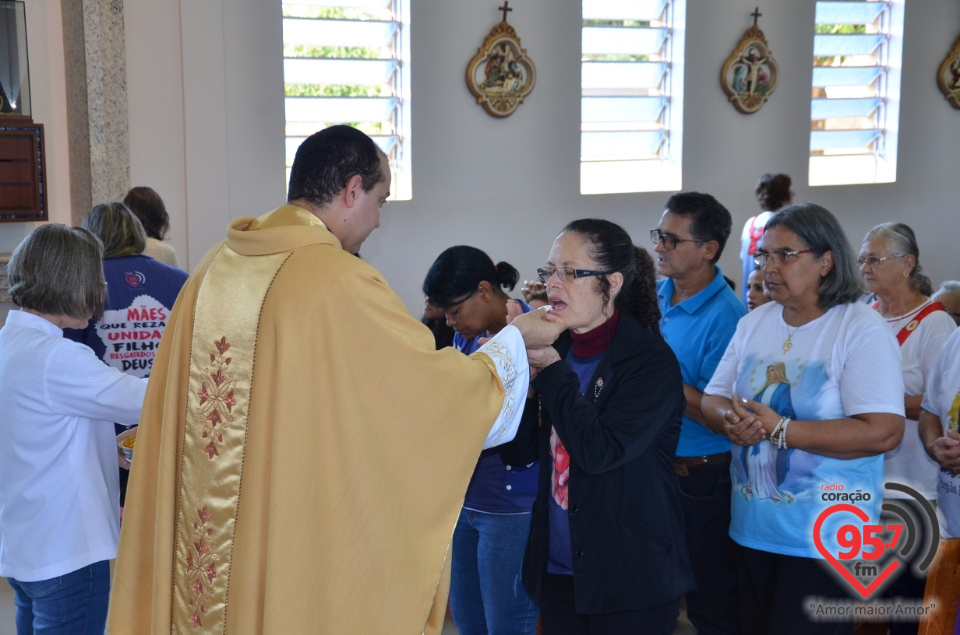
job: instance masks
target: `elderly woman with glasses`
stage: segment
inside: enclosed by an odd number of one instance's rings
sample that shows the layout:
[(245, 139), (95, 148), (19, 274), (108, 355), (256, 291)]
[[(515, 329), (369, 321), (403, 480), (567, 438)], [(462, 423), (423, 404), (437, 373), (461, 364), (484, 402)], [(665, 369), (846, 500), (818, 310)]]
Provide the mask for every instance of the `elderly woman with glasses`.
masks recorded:
[(523, 582), (539, 604), (544, 633), (672, 633), (680, 596), (692, 589), (693, 581), (683, 537), (680, 502), (672, 466), (684, 404), (679, 363), (660, 335), (654, 268), (650, 254), (636, 247), (623, 228), (604, 220), (586, 219), (569, 223), (554, 241), (546, 267), (539, 270), (554, 314), (570, 329), (551, 347), (528, 353), (537, 374), (531, 385), (534, 391), (512, 449), (518, 456), (504, 461), (518, 465), (540, 458), (539, 485), (523, 567)]
[[(863, 291), (851, 247), (834, 215), (822, 207), (807, 203), (786, 208), (770, 219), (755, 256), (772, 301), (744, 316), (704, 394), (703, 409), (708, 421), (746, 451), (733, 453), (734, 490), (730, 534), (736, 544), (741, 633), (852, 633), (853, 622), (823, 622), (810, 615), (805, 597), (852, 598), (826, 569), (818, 543), (836, 558), (839, 552), (838, 535), (841, 526), (865, 522), (850, 513), (830, 513), (820, 526), (815, 524), (836, 499), (836, 492), (864, 496), (856, 504), (873, 524), (879, 519), (883, 488), (883, 453), (897, 447), (904, 432), (903, 384), (896, 341), (877, 313), (858, 300)], [(765, 389), (772, 368), (777, 372), (776, 390)], [(765, 462), (748, 462), (743, 455), (768, 457)], [(750, 484), (759, 482), (770, 484), (760, 491)], [(749, 472), (764, 471), (762, 480)]]
[[(872, 305), (883, 318), (900, 345), (902, 371), (905, 390), (904, 401), (906, 424), (903, 440), (899, 446), (886, 453), (884, 466), (887, 480), (909, 486), (931, 502), (936, 500), (939, 466), (925, 451), (918, 432), (918, 420), (927, 379), (939, 353), (956, 326), (942, 304), (930, 300), (932, 284), (922, 272), (917, 241), (912, 229), (903, 223), (884, 223), (873, 228), (865, 235), (858, 260), (864, 280), (877, 299)], [(903, 597), (919, 601), (923, 595), (925, 579), (907, 570), (884, 589), (884, 597)], [(917, 500), (899, 490), (886, 490), (885, 497), (914, 508), (916, 515), (925, 513)], [(893, 634), (916, 632), (916, 625), (909, 622), (891, 622), (890, 627)]]

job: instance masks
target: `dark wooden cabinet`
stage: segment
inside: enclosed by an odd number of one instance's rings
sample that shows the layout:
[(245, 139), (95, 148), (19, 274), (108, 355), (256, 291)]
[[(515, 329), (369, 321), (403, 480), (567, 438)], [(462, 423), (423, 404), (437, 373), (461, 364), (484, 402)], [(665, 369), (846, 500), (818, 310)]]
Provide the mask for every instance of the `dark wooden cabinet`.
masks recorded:
[(46, 221), (48, 217), (47, 212), (45, 181), (45, 162), (43, 136), (43, 125), (34, 123), (25, 118), (17, 122), (0, 117), (0, 222)]

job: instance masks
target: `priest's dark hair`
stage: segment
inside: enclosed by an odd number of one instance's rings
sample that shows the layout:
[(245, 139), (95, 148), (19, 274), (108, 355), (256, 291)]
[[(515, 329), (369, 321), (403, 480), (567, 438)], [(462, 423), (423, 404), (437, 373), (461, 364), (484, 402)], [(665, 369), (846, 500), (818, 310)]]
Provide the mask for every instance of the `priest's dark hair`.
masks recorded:
[(290, 176), (288, 195), (288, 202), (302, 199), (320, 207), (328, 205), (341, 193), (352, 176), (361, 175), (364, 193), (370, 191), (386, 177), (380, 170), (380, 157), (385, 155), (369, 136), (353, 127), (345, 125), (335, 125), (315, 133), (302, 142), (296, 153)]
[[(583, 239), (587, 251), (599, 270), (622, 273), (624, 282), (614, 301), (614, 307), (633, 316), (638, 322), (656, 334), (660, 334), (659, 323), (661, 315), (656, 290), (656, 275), (653, 260), (647, 251), (634, 245), (630, 235), (620, 226), (604, 219), (581, 219), (570, 222), (562, 231), (575, 233)], [(606, 275), (600, 275), (595, 278), (605, 306), (610, 300), (610, 284)]]
[(16, 306), (50, 315), (66, 315), (78, 319), (98, 318), (102, 315), (106, 291), (102, 266), (103, 250), (101, 241), (94, 233), (84, 228), (74, 228), (61, 224), (46, 224), (37, 228), (16, 247), (7, 266), (11, 299)]
[(487, 281), (496, 293), (502, 288), (513, 290), (519, 279), (519, 272), (514, 266), (502, 261), (495, 264), (486, 253), (475, 247), (462, 245), (448, 248), (438, 256), (426, 275), (422, 289), (428, 301), (438, 308), (445, 309), (461, 302), (476, 290), (481, 281)]

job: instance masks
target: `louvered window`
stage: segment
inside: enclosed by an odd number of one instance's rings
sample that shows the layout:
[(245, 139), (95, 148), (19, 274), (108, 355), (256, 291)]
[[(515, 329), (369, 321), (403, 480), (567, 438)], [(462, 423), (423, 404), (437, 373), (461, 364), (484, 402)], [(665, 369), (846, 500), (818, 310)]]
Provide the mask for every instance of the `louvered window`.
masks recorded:
[(895, 181), (899, 108), (900, 65), (902, 44), (903, 0), (843, 0), (816, 2), (810, 144), (810, 185), (888, 182)]
[(684, 0), (582, 0), (581, 130), (581, 194), (674, 190), (680, 188), (681, 176), (682, 67)]
[(405, 99), (409, 89), (409, 10), (406, 0), (301, 0), (282, 3), (283, 21), (286, 139), (286, 160), (288, 176), (297, 148), (305, 137), (329, 125), (349, 124), (369, 134), (389, 157), (393, 175), (391, 199), (411, 199), (409, 106)]

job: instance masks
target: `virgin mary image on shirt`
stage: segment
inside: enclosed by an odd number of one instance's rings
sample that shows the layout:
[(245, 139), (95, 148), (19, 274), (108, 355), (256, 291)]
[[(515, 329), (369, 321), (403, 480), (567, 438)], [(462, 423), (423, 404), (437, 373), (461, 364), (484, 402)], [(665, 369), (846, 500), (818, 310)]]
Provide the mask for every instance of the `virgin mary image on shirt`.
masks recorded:
[[(765, 440), (752, 446), (741, 448), (741, 459), (747, 474), (746, 483), (741, 485), (741, 492), (747, 499), (768, 500), (775, 502), (791, 502), (794, 498), (780, 489), (789, 471), (789, 460), (792, 449), (779, 449), (771, 442)], [(796, 418), (791, 399), (791, 383), (787, 377), (786, 365), (782, 362), (776, 362), (766, 366), (766, 381), (753, 397), (754, 401), (767, 405), (783, 417)]]

